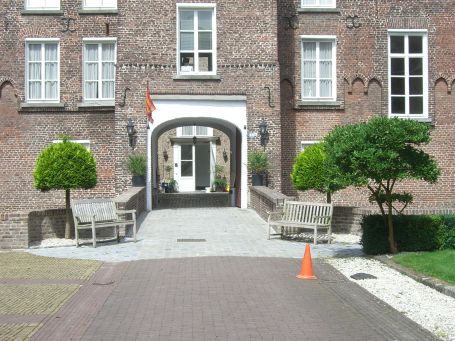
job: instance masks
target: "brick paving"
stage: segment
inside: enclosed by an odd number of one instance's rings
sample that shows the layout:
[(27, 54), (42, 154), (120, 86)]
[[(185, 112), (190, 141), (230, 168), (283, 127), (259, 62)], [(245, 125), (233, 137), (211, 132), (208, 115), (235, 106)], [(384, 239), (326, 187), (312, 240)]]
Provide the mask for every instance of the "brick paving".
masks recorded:
[(48, 318), (45, 324), (34, 336), (35, 340), (240, 340), (434, 340), (433, 336), (408, 319), (355, 284), (351, 282), (327, 264), (315, 260), (313, 265), (319, 280), (311, 281), (297, 280), (295, 276), (299, 269), (299, 261), (295, 259), (238, 257), (202, 257), (158, 260), (147, 260), (115, 264), (105, 264), (98, 272), (59, 312)]

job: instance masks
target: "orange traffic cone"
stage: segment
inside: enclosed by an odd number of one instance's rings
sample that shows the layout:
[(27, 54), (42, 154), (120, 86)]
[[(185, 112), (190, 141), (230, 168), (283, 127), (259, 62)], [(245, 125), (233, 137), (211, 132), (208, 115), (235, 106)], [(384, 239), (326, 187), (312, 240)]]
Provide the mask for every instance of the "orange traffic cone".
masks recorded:
[(296, 276), (297, 278), (302, 279), (308, 279), (313, 280), (318, 278), (313, 274), (312, 264), (311, 253), (309, 244), (306, 244), (305, 253), (302, 261), (302, 265), (300, 273)]

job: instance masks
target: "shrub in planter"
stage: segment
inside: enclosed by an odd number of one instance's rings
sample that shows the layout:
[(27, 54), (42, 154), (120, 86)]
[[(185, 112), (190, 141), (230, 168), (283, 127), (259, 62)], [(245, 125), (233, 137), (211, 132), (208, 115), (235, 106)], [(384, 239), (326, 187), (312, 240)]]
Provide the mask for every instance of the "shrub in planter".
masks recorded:
[(147, 165), (147, 160), (145, 155), (140, 154), (131, 154), (128, 158), (127, 166), (129, 171), (132, 175), (132, 182), (133, 186), (145, 186), (145, 180)]
[(221, 178), (216, 178), (213, 183), (213, 188), (214, 186), (215, 191), (220, 192), (224, 192), (227, 185), (227, 181), (225, 179)]
[(438, 235), (439, 248), (442, 249), (455, 249), (455, 215), (450, 215), (448, 216), (444, 216), (442, 217), (443, 221), (441, 226), (440, 227)]
[(253, 186), (264, 186), (264, 176), (266, 173), (269, 165), (268, 158), (267, 154), (263, 151), (255, 150), (257, 151), (251, 151), (248, 155), (248, 167), (252, 174), (252, 181)]
[[(393, 216), (393, 222), (396, 227), (394, 234), (399, 251), (429, 251), (439, 249), (439, 230), (443, 224), (443, 220), (441, 216), (422, 215), (402, 215), (400, 216)], [(387, 229), (384, 223), (383, 217), (380, 215), (365, 216), (361, 224), (363, 232), (361, 242), (363, 249), (366, 254), (384, 254), (389, 252), (388, 241), (386, 233)]]

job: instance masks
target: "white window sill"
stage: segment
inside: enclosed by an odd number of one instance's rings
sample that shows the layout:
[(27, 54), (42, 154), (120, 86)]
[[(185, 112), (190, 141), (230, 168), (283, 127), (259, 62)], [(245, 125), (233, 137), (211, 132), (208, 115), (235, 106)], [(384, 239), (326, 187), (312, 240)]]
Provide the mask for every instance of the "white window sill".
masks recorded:
[(341, 107), (342, 103), (343, 102), (333, 100), (319, 99), (315, 99), (313, 100), (303, 100), (297, 101), (297, 106), (300, 107), (322, 107), (320, 106), (329, 107)]
[(78, 13), (82, 15), (87, 14), (87, 15), (94, 14), (118, 14), (118, 9), (114, 8), (83, 8), (78, 10)]
[(87, 101), (81, 102), (77, 104), (77, 107), (81, 109), (88, 108), (96, 108), (109, 109), (113, 109), (115, 106), (115, 102), (114, 100), (110, 100), (108, 101)]
[(25, 9), (21, 11), (22, 16), (23, 15), (62, 15), (64, 14), (63, 10), (57, 9)]
[(433, 122), (432, 118), (428, 117), (420, 117), (412, 116), (394, 115), (389, 115), (390, 118), (399, 118), (403, 119), (412, 120), (424, 123), (431, 123)]
[(20, 106), (21, 109), (30, 108), (64, 108), (65, 106), (65, 104), (64, 103), (56, 102), (24, 102), (26, 103), (21, 103)]
[(299, 13), (340, 13), (340, 11), (338, 8), (320, 7), (305, 7), (301, 8), (298, 8), (297, 11)]
[(221, 80), (221, 77), (218, 75), (208, 75), (188, 74), (179, 74), (181, 75), (176, 75), (172, 78), (175, 80)]

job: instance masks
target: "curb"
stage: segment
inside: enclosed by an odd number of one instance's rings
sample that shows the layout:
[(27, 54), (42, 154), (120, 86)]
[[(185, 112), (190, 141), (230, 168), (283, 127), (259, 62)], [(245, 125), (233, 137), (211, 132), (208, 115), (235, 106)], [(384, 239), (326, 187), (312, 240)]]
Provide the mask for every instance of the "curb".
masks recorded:
[(401, 273), (423, 284), (436, 290), (445, 295), (455, 298), (455, 285), (451, 285), (441, 280), (418, 273), (413, 270), (404, 267), (394, 262), (389, 256), (382, 255), (380, 256), (373, 256), (372, 258), (377, 260), (392, 268)]

